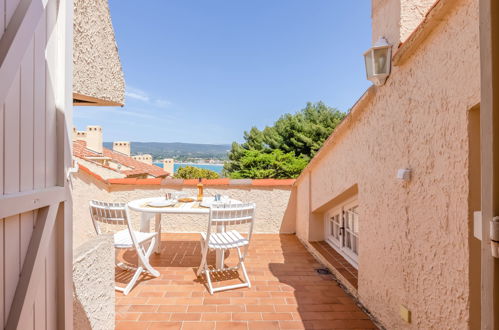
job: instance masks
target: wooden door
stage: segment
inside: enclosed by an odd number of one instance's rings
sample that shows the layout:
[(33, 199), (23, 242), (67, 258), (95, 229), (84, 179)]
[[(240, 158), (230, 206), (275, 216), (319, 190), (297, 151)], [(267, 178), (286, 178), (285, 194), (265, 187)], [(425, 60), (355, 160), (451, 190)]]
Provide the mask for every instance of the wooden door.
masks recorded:
[(0, 195), (0, 320), (6, 329), (72, 329), (72, 282), (71, 278), (72, 262), (71, 226), (72, 220), (69, 187), (65, 176), (66, 170), (71, 160), (69, 130), (71, 119), (71, 95), (72, 1), (58, 0), (0, 0)]

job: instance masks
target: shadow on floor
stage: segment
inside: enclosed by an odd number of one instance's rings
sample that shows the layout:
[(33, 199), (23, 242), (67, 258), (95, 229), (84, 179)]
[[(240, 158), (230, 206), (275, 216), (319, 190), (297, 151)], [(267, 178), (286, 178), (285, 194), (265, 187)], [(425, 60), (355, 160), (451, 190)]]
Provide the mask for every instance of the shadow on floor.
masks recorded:
[[(205, 286), (205, 277), (197, 277), (195, 273), (202, 257), (197, 234), (169, 234), (162, 237), (161, 254), (151, 256), (151, 264), (162, 274), (157, 279), (145, 275), (127, 297), (117, 293), (117, 329), (154, 329), (162, 327), (208, 329), (222, 328), (235, 329), (377, 329), (367, 315), (361, 311), (352, 298), (344, 292), (331, 275), (321, 275), (315, 270), (322, 267), (294, 235), (256, 234), (251, 242), (246, 264), (252, 287), (221, 292), (210, 295)], [(214, 286), (240, 283), (240, 272), (228, 272), (215, 279)], [(132, 251), (126, 251), (120, 258), (132, 264), (136, 263), (136, 254)], [(225, 264), (231, 267), (237, 263), (237, 253), (226, 253)], [(209, 253), (208, 264), (215, 264), (215, 253)], [(125, 282), (126, 276), (117, 272), (116, 280)]]

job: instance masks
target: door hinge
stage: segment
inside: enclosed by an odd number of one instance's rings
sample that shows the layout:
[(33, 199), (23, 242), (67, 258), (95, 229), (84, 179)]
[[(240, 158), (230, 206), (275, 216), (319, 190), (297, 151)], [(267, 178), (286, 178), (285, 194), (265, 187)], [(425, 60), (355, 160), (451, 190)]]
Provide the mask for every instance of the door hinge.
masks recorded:
[(490, 223), (490, 230), (491, 250), (492, 256), (496, 258), (499, 258), (499, 216), (495, 216)]

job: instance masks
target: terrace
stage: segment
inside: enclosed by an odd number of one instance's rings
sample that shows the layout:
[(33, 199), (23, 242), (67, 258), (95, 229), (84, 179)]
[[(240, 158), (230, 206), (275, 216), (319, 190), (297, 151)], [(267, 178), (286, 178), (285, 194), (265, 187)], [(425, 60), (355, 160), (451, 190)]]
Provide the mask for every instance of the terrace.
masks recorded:
[[(295, 234), (296, 193), (293, 188), (294, 180), (237, 180), (221, 179), (204, 181), (206, 195), (222, 194), (244, 201), (253, 201), (257, 204), (255, 230), (245, 261), (252, 287), (209, 294), (204, 276), (197, 277), (196, 272), (201, 260), (200, 232), (206, 230), (207, 215), (171, 214), (161, 220), (162, 234), (159, 254), (152, 253), (150, 265), (161, 273), (158, 278), (143, 274), (128, 296), (114, 289), (115, 284), (123, 288), (134, 274), (114, 267), (115, 261), (112, 236), (96, 237), (88, 209), (88, 202), (93, 199), (108, 201), (125, 202), (145, 197), (161, 196), (168, 192), (180, 191), (189, 195), (195, 195), (195, 180), (152, 179), (104, 179), (84, 166), (80, 166), (80, 171), (73, 176), (74, 225), (75, 265), (73, 270), (76, 302), (76, 324), (85, 325), (95, 328), (108, 318), (113, 318), (117, 329), (145, 329), (178, 328), (222, 329), (226, 328), (247, 329), (363, 329), (378, 328), (358, 302), (356, 279), (350, 275), (356, 271), (350, 266), (338, 267), (338, 262), (347, 263), (337, 254), (331, 260), (331, 250), (325, 244), (313, 245), (302, 242)], [(241, 272), (227, 271), (212, 278), (215, 287), (240, 283)], [(118, 249), (118, 260), (133, 265), (137, 264), (137, 255), (132, 249), (120, 254)], [(237, 264), (236, 251), (228, 251), (223, 262), (228, 266)], [(133, 227), (138, 229), (140, 220), (137, 213), (131, 212)], [(215, 252), (210, 252), (207, 259), (210, 265), (215, 264)], [(116, 301), (116, 309), (110, 305), (109, 301)], [(326, 267), (332, 272), (323, 273)], [(89, 281), (97, 284), (89, 286)]]
[[(162, 234), (161, 254), (152, 256), (150, 264), (161, 272), (160, 278), (145, 278), (136, 286), (128, 296), (116, 292), (116, 329), (297, 329), (373, 329), (377, 328), (367, 315), (357, 305), (354, 299), (339, 286), (333, 275), (327, 274), (319, 274), (316, 270), (323, 267), (305, 248), (295, 235), (287, 234), (256, 234), (251, 244), (247, 262), (247, 266), (252, 285), (250, 289), (241, 289), (221, 292), (210, 295), (206, 288), (204, 278), (195, 275), (201, 256), (200, 251), (199, 234)], [(225, 285), (232, 282), (237, 282), (238, 273), (228, 272), (218, 280)], [(116, 282), (127, 282), (129, 274), (118, 270), (116, 274)], [(136, 262), (132, 252), (120, 255), (120, 259), (131, 262)], [(236, 261), (234, 254), (229, 254), (225, 260), (228, 265)], [(208, 260), (214, 264), (215, 257), (213, 253)]]

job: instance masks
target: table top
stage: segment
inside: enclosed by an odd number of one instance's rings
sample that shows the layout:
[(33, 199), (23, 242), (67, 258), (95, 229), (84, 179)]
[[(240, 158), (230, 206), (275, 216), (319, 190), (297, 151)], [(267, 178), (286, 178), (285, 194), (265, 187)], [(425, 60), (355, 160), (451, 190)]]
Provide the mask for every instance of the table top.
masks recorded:
[[(162, 207), (155, 207), (147, 206), (148, 203), (155, 201), (162, 201), (166, 199), (163, 197), (151, 197), (131, 201), (127, 204), (130, 209), (134, 211), (146, 213), (156, 213), (179, 214), (209, 214), (210, 209), (206, 207), (200, 206), (199, 202), (182, 203), (178, 203), (174, 206)], [(204, 202), (208, 201), (213, 201), (215, 197), (204, 197), (203, 200)], [(240, 201), (232, 199), (228, 199), (230, 203), (241, 203)], [(196, 199), (194, 196), (190, 198)]]

